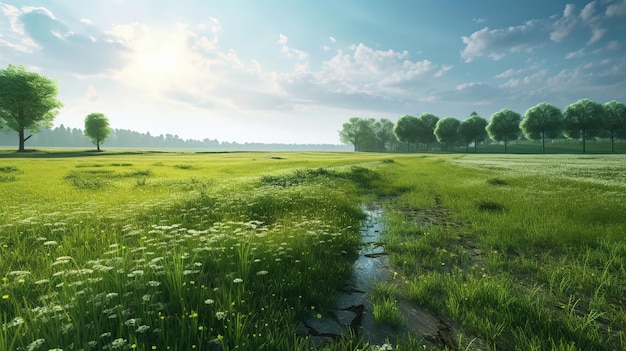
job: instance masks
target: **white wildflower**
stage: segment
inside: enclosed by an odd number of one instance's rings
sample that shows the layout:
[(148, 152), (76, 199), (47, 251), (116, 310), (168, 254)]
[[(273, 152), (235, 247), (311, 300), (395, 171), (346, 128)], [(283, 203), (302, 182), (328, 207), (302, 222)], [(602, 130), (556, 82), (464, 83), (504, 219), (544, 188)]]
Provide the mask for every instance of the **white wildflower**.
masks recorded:
[(45, 341), (45, 339), (38, 339), (32, 342), (27, 346), (27, 350), (29, 351), (33, 351), (39, 348)]
[(127, 341), (127, 340), (122, 338), (118, 338), (118, 339), (113, 340), (110, 345), (111, 348), (113, 349), (122, 348), (126, 345)]

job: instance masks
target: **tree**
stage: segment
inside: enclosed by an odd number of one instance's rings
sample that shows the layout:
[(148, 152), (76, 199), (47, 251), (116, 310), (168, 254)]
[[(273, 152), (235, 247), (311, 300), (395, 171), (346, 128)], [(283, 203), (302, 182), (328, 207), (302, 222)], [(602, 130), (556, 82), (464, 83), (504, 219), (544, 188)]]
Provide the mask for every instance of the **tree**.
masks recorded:
[(563, 114), (564, 121), (563, 126), (563, 132), (566, 137), (574, 139), (582, 138), (583, 152), (586, 152), (586, 139), (595, 137), (601, 132), (606, 115), (606, 111), (603, 105), (590, 99), (585, 98), (571, 104), (566, 108)]
[(461, 122), (459, 128), (458, 132), (460, 137), (464, 140), (468, 149), (470, 143), (474, 142), (474, 152), (476, 152), (478, 143), (484, 141), (487, 135), (486, 128), (487, 124), (487, 120), (481, 117), (474, 111), (470, 116), (470, 117)]
[(428, 151), (431, 144), (437, 141), (434, 131), (440, 118), (430, 113), (424, 113), (417, 117), (420, 122), (418, 134), (418, 142), (426, 144), (426, 150)]
[(374, 130), (377, 141), (379, 145), (378, 151), (390, 151), (395, 149), (397, 145), (397, 141), (395, 137), (393, 132), (394, 124), (389, 119), (382, 118), (374, 123)]
[(458, 141), (459, 135), (458, 130), (460, 125), (460, 121), (455, 118), (451, 117), (445, 117), (437, 122), (436, 126), (434, 130), (434, 134), (438, 142), (448, 145), (448, 149), (452, 152), (452, 146)]
[(560, 109), (548, 103), (542, 102), (533, 107), (529, 108), (525, 113), (524, 117), (520, 124), (520, 127), (526, 138), (534, 140), (542, 139), (542, 152), (545, 153), (545, 138), (554, 138), (558, 136), (563, 122), (563, 116)]
[(491, 139), (495, 141), (504, 141), (504, 152), (507, 153), (507, 145), (508, 141), (517, 138), (520, 130), (519, 126), (521, 119), (521, 115), (518, 113), (509, 109), (502, 109), (492, 115), (486, 129)]
[(623, 103), (614, 100), (609, 102), (604, 105), (606, 112), (606, 119), (605, 128), (609, 133), (610, 138), (611, 142), (611, 152), (614, 152), (614, 142), (617, 137), (622, 138), (626, 137), (626, 105)]
[(111, 131), (108, 118), (104, 114), (100, 113), (91, 113), (86, 117), (85, 122), (85, 128), (84, 133), (97, 147), (97, 151), (101, 151), (100, 148), (100, 144), (110, 135)]
[(393, 131), (398, 141), (403, 142), (407, 144), (407, 153), (409, 150), (409, 145), (412, 143), (417, 143), (418, 139), (419, 126), (420, 122), (417, 118), (411, 115), (404, 115), (398, 119), (394, 128)]
[(9, 65), (6, 69), (0, 70), (0, 115), (8, 128), (18, 132), (19, 140), (18, 151), (23, 152), (25, 141), (33, 135), (25, 137), (25, 130), (34, 133), (39, 132), (39, 126), (50, 128), (54, 119), (63, 105), (57, 98), (58, 92), (57, 82), (33, 72), (26, 71), (23, 66)]
[(365, 149), (365, 145), (375, 138), (375, 134), (370, 122), (365, 119), (357, 117), (351, 117), (348, 123), (344, 123), (341, 131), (339, 131), (339, 136), (342, 143), (354, 145), (354, 151), (360, 151)]

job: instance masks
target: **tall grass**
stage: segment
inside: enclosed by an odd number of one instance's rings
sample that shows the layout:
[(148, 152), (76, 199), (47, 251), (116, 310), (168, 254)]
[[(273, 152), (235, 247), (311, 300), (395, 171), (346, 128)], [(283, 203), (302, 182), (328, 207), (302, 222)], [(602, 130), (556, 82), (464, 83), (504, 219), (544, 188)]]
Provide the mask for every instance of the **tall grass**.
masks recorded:
[[(342, 156), (336, 160), (313, 157), (314, 171), (298, 168), (302, 161), (290, 164), (238, 154), (241, 159), (227, 164), (232, 155), (215, 156), (209, 160), (194, 155), (158, 156), (101, 156), (91, 159), (13, 159), (1, 162), (19, 164), (21, 173), (13, 188), (2, 187), (4, 217), (0, 221), (0, 305), (1, 309), (0, 349), (32, 350), (75, 349), (87, 350), (118, 349), (152, 350), (157, 349), (186, 350), (218, 347), (222, 350), (305, 350), (312, 345), (308, 339), (295, 336), (296, 318), (307, 318), (311, 310), (332, 304), (338, 288), (349, 275), (360, 241), (358, 231), (363, 215), (360, 209), (359, 191), (368, 177), (371, 160)], [(284, 180), (309, 173), (316, 175), (294, 184)], [(136, 179), (147, 179), (146, 184), (138, 188)]]

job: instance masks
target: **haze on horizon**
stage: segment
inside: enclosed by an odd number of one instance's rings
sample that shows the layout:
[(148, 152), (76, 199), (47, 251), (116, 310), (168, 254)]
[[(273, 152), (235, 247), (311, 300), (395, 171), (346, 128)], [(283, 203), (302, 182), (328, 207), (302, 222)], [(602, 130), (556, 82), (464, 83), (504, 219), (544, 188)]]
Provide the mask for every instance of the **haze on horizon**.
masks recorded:
[(0, 0), (0, 68), (14, 63), (58, 80), (61, 101), (65, 104), (54, 124), (83, 128), (85, 116), (95, 111), (107, 114), (112, 127), (161, 134), (175, 134), (186, 139), (217, 139), (223, 141), (312, 144), (339, 144), (338, 131), (350, 117), (387, 118), (395, 122), (400, 115), (429, 112), (441, 117), (451, 116), (463, 121), (473, 110), (485, 118), (505, 107), (521, 113), (543, 100), (564, 109), (568, 104), (587, 97), (602, 103), (612, 100), (626, 102), (626, 0), (505, 2), (497, 0), (475, 2), (427, 0), (387, 2), (364, 0), (298, 2), (235, 0), (231, 1), (99, 0), (72, 2), (57, 0)]

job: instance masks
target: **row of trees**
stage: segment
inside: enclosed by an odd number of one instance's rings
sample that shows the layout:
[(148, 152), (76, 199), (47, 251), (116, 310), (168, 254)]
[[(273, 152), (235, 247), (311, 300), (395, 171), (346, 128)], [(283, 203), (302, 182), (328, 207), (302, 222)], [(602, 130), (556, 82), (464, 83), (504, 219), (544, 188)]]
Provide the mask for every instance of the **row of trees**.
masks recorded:
[(460, 121), (453, 117), (440, 118), (430, 113), (424, 113), (418, 117), (407, 115), (400, 117), (395, 125), (387, 119), (376, 120), (352, 117), (339, 132), (340, 140), (344, 143), (354, 145), (355, 151), (399, 151), (398, 142), (406, 144), (406, 151), (410, 150), (411, 146), (424, 145), (427, 151), (437, 142), (450, 151), (455, 145), (464, 144), (468, 149), (470, 144), (474, 145), (475, 151), (478, 144), (489, 138), (497, 142), (503, 142), (505, 153), (509, 142), (523, 137), (533, 140), (541, 140), (543, 153), (546, 140), (563, 136), (567, 138), (581, 140), (583, 152), (586, 152), (586, 141), (595, 137), (609, 137), (613, 153), (615, 139), (626, 139), (626, 105), (620, 102), (612, 101), (602, 104), (589, 99), (581, 99), (571, 104), (562, 112), (558, 107), (544, 102), (528, 109), (523, 116), (513, 110), (503, 109), (493, 114), (488, 121), (474, 112), (467, 119)]

